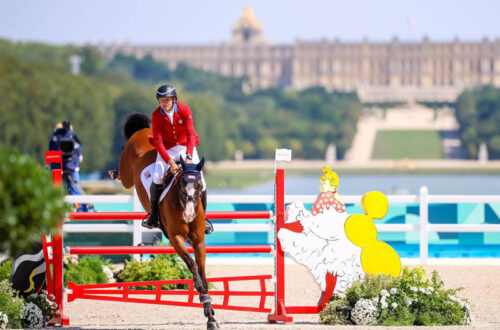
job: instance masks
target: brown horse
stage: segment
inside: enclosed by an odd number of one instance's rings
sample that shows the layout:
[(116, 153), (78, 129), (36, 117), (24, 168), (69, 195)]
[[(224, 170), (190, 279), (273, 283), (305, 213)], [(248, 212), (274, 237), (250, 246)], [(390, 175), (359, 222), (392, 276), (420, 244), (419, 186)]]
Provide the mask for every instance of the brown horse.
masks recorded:
[[(211, 305), (211, 298), (208, 294), (208, 289), (205, 272), (206, 250), (204, 238), (205, 234), (205, 213), (200, 198), (202, 188), (200, 172), (203, 166), (204, 159), (198, 164), (187, 164), (181, 159), (182, 170), (175, 177), (171, 188), (167, 195), (159, 204), (160, 221), (161, 229), (193, 275), (195, 287), (200, 294), (200, 302), (204, 307), (204, 314), (208, 318), (207, 329), (219, 329), (218, 325), (214, 317), (214, 311)], [(152, 133), (149, 117), (143, 114), (137, 113), (128, 116), (125, 122), (124, 133), (127, 141), (122, 150), (119, 166), (119, 175), (124, 188), (130, 188), (135, 185), (138, 196), (146, 212), (150, 212), (150, 201), (141, 180), (141, 173), (145, 167), (156, 161), (157, 153), (149, 141), (149, 137)], [(192, 245), (195, 256), (195, 260), (191, 257), (186, 248), (185, 241)]]

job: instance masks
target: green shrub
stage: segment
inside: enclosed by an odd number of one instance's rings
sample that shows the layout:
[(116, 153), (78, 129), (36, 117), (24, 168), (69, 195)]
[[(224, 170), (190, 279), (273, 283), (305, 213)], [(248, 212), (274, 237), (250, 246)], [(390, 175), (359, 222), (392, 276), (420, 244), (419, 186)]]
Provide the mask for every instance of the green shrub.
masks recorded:
[(79, 258), (76, 256), (64, 257), (64, 283), (66, 286), (68, 281), (74, 282), (76, 284), (86, 284), (105, 283), (109, 283), (111, 279), (105, 272), (106, 268), (110, 264), (108, 260), (103, 259), (99, 256), (95, 257), (85, 257)]
[(350, 313), (352, 308), (349, 305), (347, 299), (343, 299), (337, 296), (323, 309), (320, 314), (320, 322), (324, 324), (335, 325), (351, 325), (355, 323), (350, 319)]
[[(175, 255), (158, 255), (156, 258), (140, 262), (136, 260), (127, 261), (124, 270), (118, 275), (119, 279), (125, 282), (146, 281), (168, 280), (177, 279), (185, 279), (192, 278), (192, 275), (180, 258)], [(162, 285), (162, 289), (168, 290), (178, 288), (187, 289), (187, 285)], [(139, 287), (135, 287), (135, 289), (152, 289), (152, 286), (141, 286)]]
[(49, 234), (56, 227), (64, 213), (69, 210), (69, 206), (63, 201), (64, 193), (62, 188), (53, 186), (50, 172), (41, 166), (28, 156), (15, 151), (10, 151), (0, 147), (0, 252), (8, 252), (12, 255), (28, 250), (32, 244), (41, 242), (41, 233)]
[[(467, 300), (458, 298), (455, 294), (463, 288), (455, 289), (444, 289), (444, 283), (435, 270), (430, 281), (428, 280), (424, 269), (420, 267), (413, 269), (404, 266), (402, 274), (396, 278), (385, 275), (371, 276), (366, 274), (364, 279), (356, 281), (346, 292), (345, 298), (337, 297), (327, 305), (320, 315), (321, 322), (328, 324), (347, 324), (351, 322), (355, 323), (352, 317), (352, 312), (357, 302), (362, 300), (366, 303), (377, 307), (377, 313), (376, 320), (370, 319), (367, 324), (377, 324), (387, 326), (397, 326), (420, 325), (428, 326), (437, 325), (457, 325), (470, 324), (472, 320), (471, 310)], [(346, 312), (350, 310), (351, 316)]]
[(397, 279), (388, 275), (381, 274), (377, 276), (366, 274), (365, 280), (361, 281), (357, 281), (353, 283), (351, 287), (346, 291), (346, 298), (350, 306), (354, 306), (358, 300), (363, 299), (372, 299), (379, 296), (381, 290), (385, 288), (394, 286)]
[(12, 259), (9, 258), (0, 263), (0, 281), (5, 280), (9, 280), (11, 276), (12, 266)]
[[(21, 319), (24, 314), (24, 302), (22, 298), (18, 297), (17, 293), (12, 289), (11, 285), (8, 280), (0, 281), (0, 312), (7, 315), (8, 322), (6, 328), (21, 328)], [(2, 319), (0, 319), (0, 324), (2, 323)]]

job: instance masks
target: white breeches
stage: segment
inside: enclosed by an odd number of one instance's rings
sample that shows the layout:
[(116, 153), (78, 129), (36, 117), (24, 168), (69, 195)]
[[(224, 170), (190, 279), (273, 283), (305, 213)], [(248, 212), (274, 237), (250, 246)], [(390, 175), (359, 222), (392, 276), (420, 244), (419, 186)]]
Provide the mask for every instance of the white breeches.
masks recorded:
[[(167, 171), (169, 171), (170, 165), (164, 161), (160, 154), (158, 152), (155, 164), (153, 174), (153, 183), (158, 184), (162, 184), (164, 176), (166, 175)], [(186, 156), (186, 152), (187, 146), (177, 145), (167, 150), (167, 152), (171, 158), (175, 161), (179, 161), (181, 155), (184, 160)], [(196, 147), (193, 150), (192, 158), (192, 162), (196, 164), (200, 162)], [(206, 189), (206, 184), (202, 171), (201, 175), (202, 179), (203, 191), (207, 190)]]

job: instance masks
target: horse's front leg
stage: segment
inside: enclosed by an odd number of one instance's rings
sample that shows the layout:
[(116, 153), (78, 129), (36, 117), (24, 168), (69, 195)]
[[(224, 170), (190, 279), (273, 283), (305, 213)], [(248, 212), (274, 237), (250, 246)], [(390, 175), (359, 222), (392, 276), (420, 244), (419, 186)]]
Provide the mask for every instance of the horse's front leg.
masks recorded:
[[(198, 240), (193, 241), (193, 248), (195, 252), (196, 262), (189, 254), (186, 248), (184, 236), (178, 234), (174, 235), (168, 235), (172, 238), (170, 242), (175, 249), (177, 253), (186, 264), (193, 275), (193, 279), (196, 290), (200, 293), (200, 301), (204, 306), (204, 314), (208, 319), (207, 326), (207, 330), (219, 329), (219, 327), (213, 316), (214, 315), (214, 311), (211, 305), (211, 298), (208, 294), (208, 292), (205, 274), (205, 259), (206, 255), (204, 242), (200, 245)], [(200, 273), (200, 263), (197, 261), (200, 260), (199, 256), (203, 255), (202, 269), (204, 273)], [(203, 248), (203, 251), (198, 250)]]
[(200, 293), (200, 300), (204, 305), (204, 310), (205, 316), (209, 319), (207, 323), (213, 322), (216, 327), (215, 330), (218, 326), (215, 320), (214, 315), (215, 314), (211, 304), (212, 299), (208, 293), (208, 286), (206, 278), (205, 268), (206, 254), (206, 250), (205, 243), (203, 239), (197, 239), (196, 236), (193, 240), (192, 244), (195, 255), (196, 265), (197, 263), (199, 273), (205, 289), (206, 290), (204, 295)]

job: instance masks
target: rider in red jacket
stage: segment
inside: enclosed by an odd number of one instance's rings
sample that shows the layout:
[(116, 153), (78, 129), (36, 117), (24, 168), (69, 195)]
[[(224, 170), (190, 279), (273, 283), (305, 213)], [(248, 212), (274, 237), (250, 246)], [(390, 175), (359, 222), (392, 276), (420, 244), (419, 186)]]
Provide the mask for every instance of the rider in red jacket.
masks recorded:
[[(158, 153), (153, 172), (153, 180), (150, 191), (151, 197), (151, 213), (149, 218), (143, 221), (142, 225), (151, 229), (157, 226), (159, 221), (158, 208), (158, 202), (160, 195), (160, 189), (163, 183), (164, 176), (169, 169), (174, 175), (179, 169), (176, 163), (182, 155), (188, 164), (192, 162), (199, 163), (199, 158), (195, 146), (199, 146), (199, 139), (194, 127), (191, 110), (188, 106), (177, 101), (177, 96), (176, 89), (170, 85), (161, 85), (155, 94), (160, 105), (153, 113), (152, 118), (152, 125), (154, 146)], [(201, 199), (204, 209), (206, 210), (207, 201), (206, 184), (202, 173), (202, 180), (203, 186)], [(205, 234), (213, 233), (213, 226), (207, 218)]]

